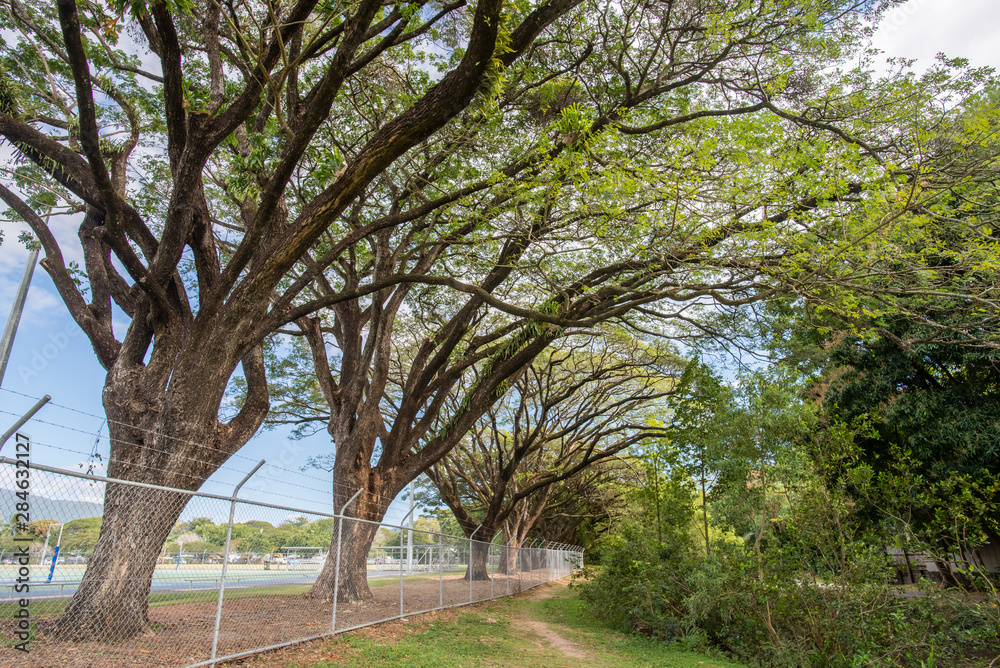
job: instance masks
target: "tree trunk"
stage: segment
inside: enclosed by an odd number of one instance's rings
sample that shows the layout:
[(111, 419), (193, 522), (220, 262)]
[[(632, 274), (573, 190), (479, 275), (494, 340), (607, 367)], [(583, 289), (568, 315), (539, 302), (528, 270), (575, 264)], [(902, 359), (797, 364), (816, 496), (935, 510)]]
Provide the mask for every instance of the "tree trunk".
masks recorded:
[(532, 565), (532, 570), (541, 570), (546, 568), (546, 551), (540, 547), (537, 547), (530, 550), (531, 556), (530, 561)]
[(187, 495), (118, 484), (108, 484), (105, 494), (104, 513), (99, 539), (80, 586), (59, 621), (57, 635), (72, 640), (99, 639), (113, 641), (127, 639), (146, 631), (148, 627), (148, 597), (157, 558), (172, 527), (189, 499)]
[(497, 571), (505, 575), (510, 575), (517, 572), (517, 562), (519, 550), (519, 543), (515, 540), (505, 543), (501, 549), (501, 554)]
[[(367, 559), (371, 545), (378, 531), (379, 525), (366, 522), (354, 521), (348, 518), (344, 520), (340, 565), (338, 603), (345, 603), (373, 598), (367, 580)], [(335, 525), (329, 554), (315, 583), (307, 594), (308, 598), (315, 598), (332, 603), (335, 584), (338, 533)]]
[[(255, 389), (237, 418), (225, 425), (218, 422), (218, 407), (229, 375), (223, 372), (211, 374), (181, 371), (175, 366), (130, 367), (124, 361), (109, 370), (103, 394), (110, 439), (109, 478), (195, 491), (255, 432), (267, 411), (266, 393), (262, 402)], [(112, 641), (128, 639), (149, 629), (148, 601), (154, 569), (166, 540), (192, 495), (117, 483), (106, 484), (102, 522), (97, 544), (81, 583), (55, 628), (55, 635), (78, 641)], [(248, 374), (256, 388), (264, 379), (252, 366)], [(172, 367), (174, 376), (167, 389), (168, 373)], [(197, 377), (198, 382), (183, 382)]]
[[(473, 540), (471, 546), (470, 562), (463, 579), (468, 580), (471, 578), (475, 581), (487, 581), (491, 579), (489, 572), (489, 558), (491, 543)], [(491, 536), (496, 533), (480, 530), (480, 534), (486, 536)]]
[(914, 585), (917, 581), (910, 560), (910, 556), (908, 552), (905, 547), (902, 549), (907, 572), (909, 576), (909, 583)]
[(518, 565), (520, 570), (527, 573), (533, 570), (532, 556), (533, 552), (533, 548), (523, 548), (518, 550), (519, 556), (519, 561)]
[[(389, 503), (409, 481), (399, 482), (389, 475), (383, 475), (370, 469), (366, 458), (352, 458), (346, 462), (341, 459), (335, 462), (334, 477), (335, 482), (334, 505), (337, 512), (345, 515), (340, 565), (340, 589), (338, 595), (338, 603), (346, 603), (373, 598), (367, 582), (367, 561), (370, 549)], [(333, 600), (338, 535), (335, 528), (331, 541), (329, 555), (317, 580), (306, 596), (329, 602)], [(341, 510), (359, 489), (363, 491), (346, 511)]]

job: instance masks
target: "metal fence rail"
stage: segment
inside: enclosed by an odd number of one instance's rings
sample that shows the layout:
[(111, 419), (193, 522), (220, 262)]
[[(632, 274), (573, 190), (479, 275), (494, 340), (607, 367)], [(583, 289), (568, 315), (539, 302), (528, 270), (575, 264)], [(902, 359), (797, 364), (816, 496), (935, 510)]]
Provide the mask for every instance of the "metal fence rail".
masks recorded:
[[(349, 503), (343, 516), (238, 498), (239, 490), (256, 468), (227, 496), (178, 490), (42, 466), (19, 467), (16, 460), (0, 456), (0, 510), (7, 525), (0, 533), (0, 665), (35, 666), (204, 666), (393, 619), (510, 595), (570, 574), (582, 567), (583, 551), (575, 546), (550, 544), (511, 545), (351, 518)], [(79, 547), (81, 530), (96, 540), (99, 523), (80, 515), (101, 501), (110, 482), (120, 503), (140, 502), (140, 497), (159, 491), (182, 507), (180, 517), (187, 524), (198, 517), (214, 536), (171, 534), (149, 579), (149, 624), (144, 632), (120, 640), (66, 641), (55, 632), (60, 616), (81, 585), (90, 555), (86, 549), (58, 554), (66, 526)], [(347, 573), (347, 558), (329, 554), (330, 546), (350, 548), (352, 537), (367, 531), (377, 535), (363, 569)], [(336, 586), (332, 602), (305, 596), (332, 557)], [(294, 530), (298, 542), (277, 552), (267, 548), (277, 532)], [(357, 585), (360, 576), (373, 596), (362, 602), (344, 602), (344, 593)], [(16, 648), (26, 637), (28, 653)], [(117, 620), (105, 620), (112, 632)], [(107, 582), (118, 586), (128, 579)]]

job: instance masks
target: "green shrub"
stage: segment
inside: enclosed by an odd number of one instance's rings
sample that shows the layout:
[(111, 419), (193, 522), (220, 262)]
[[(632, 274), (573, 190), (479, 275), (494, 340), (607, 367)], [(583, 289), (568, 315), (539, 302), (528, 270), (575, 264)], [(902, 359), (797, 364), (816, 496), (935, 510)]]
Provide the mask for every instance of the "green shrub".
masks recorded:
[(919, 590), (906, 592), (889, 583), (895, 571), (881, 550), (860, 542), (852, 544), (839, 572), (816, 572), (816, 550), (803, 550), (801, 544), (772, 545), (758, 557), (751, 548), (720, 545), (709, 561), (682, 547), (654, 548), (634, 532), (626, 531), (606, 547), (601, 572), (583, 584), (583, 596), (598, 617), (619, 628), (690, 645), (707, 644), (751, 665), (828, 668), (863, 666), (984, 666), (1000, 654), (1000, 628), (996, 606), (956, 591), (941, 591), (926, 581)]

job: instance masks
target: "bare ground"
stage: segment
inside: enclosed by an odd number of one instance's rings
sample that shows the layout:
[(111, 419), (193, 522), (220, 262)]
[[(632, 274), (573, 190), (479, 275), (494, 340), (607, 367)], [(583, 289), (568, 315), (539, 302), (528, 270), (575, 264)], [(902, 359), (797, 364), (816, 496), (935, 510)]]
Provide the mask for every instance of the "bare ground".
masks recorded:
[[(544, 642), (540, 643), (536, 642), (539, 647), (547, 646), (556, 650), (571, 658), (582, 659), (588, 659), (592, 656), (584, 647), (564, 637), (543, 621), (533, 620), (523, 615), (518, 615), (512, 621), (513, 625), (520, 630), (537, 636)], [(528, 598), (536, 600), (551, 598), (559, 585), (555, 583), (549, 583), (531, 591), (527, 594)]]
[[(120, 643), (73, 643), (57, 641), (50, 636), (56, 617), (35, 620), (37, 635), (28, 654), (13, 649), (9, 639), (13, 637), (13, 622), (0, 624), (0, 667), (37, 668), (109, 668), (142, 666), (146, 668), (172, 668), (209, 660), (211, 647), (216, 605), (215, 601), (158, 606), (150, 609), (151, 630), (142, 636)], [(329, 631), (333, 605), (306, 599), (299, 595), (267, 596), (265, 588), (259, 596), (224, 602), (217, 657), (317, 635)], [(464, 604), (470, 602), (470, 585), (459, 575), (450, 575), (443, 578), (404, 583), (403, 614), (409, 615), (446, 605)], [(400, 594), (398, 584), (372, 587), (373, 600), (337, 606), (337, 631), (400, 616)], [(519, 591), (520, 580), (499, 575), (491, 582), (473, 582), (471, 598), (476, 601)], [(534, 571), (535, 581), (549, 577), (545, 572)], [(524, 573), (523, 585), (529, 586), (528, 573)]]

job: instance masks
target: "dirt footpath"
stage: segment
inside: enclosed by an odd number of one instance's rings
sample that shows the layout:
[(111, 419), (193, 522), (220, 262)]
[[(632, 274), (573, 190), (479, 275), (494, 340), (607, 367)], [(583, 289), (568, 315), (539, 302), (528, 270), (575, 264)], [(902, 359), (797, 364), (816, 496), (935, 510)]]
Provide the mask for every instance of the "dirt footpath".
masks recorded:
[[(511, 620), (512, 625), (519, 630), (538, 637), (539, 641), (534, 642), (537, 646), (543, 649), (547, 647), (558, 651), (570, 658), (581, 659), (589, 659), (592, 655), (583, 646), (568, 639), (544, 622), (530, 619), (522, 612), (514, 616)], [(556, 591), (565, 586), (565, 581), (556, 581), (536, 588), (526, 593), (525, 597), (529, 600), (540, 600), (552, 597)]]

